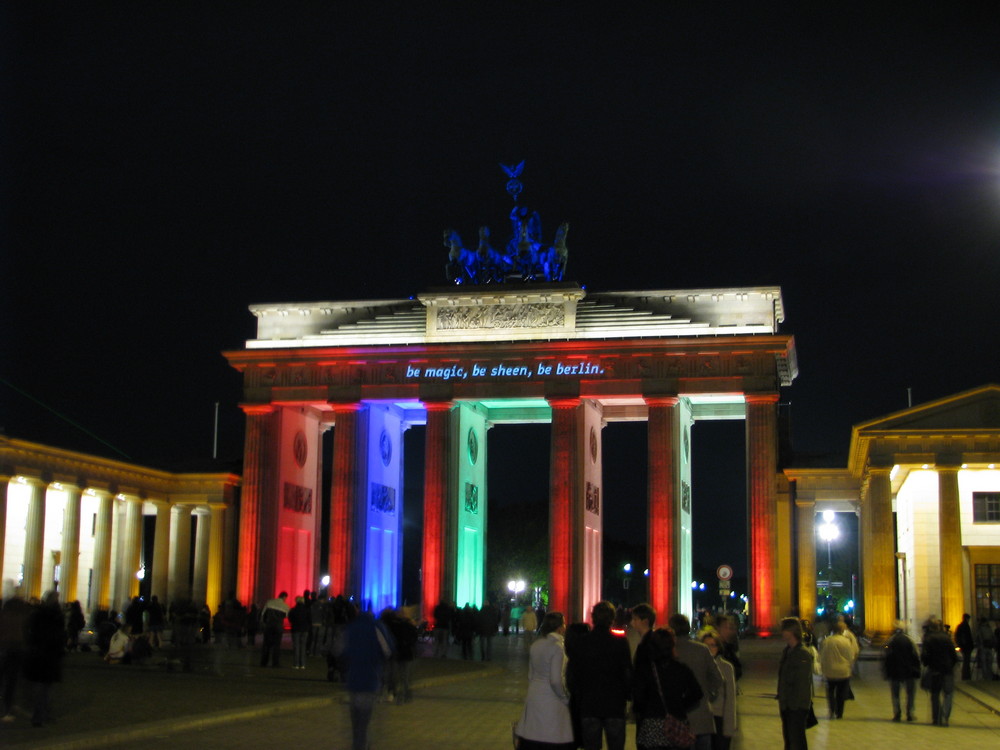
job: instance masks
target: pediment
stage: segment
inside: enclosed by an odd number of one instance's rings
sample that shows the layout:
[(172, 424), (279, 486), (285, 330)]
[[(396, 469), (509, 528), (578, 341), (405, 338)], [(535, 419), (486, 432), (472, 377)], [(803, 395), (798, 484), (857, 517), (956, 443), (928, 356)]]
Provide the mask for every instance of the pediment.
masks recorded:
[(858, 432), (863, 433), (889, 431), (910, 431), (918, 433), (941, 430), (956, 431), (987, 429), (1000, 430), (1000, 386), (991, 384), (968, 391), (926, 403), (858, 425)]

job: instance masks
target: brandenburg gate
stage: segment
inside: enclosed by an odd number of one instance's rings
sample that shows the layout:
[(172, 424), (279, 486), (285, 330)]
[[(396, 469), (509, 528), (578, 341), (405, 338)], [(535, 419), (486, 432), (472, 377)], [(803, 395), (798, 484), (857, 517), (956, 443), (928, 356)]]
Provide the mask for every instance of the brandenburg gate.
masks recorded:
[[(432, 290), (407, 300), (372, 300), (254, 305), (258, 333), (242, 350), (225, 353), (230, 363), (243, 374), (247, 428), (239, 536), (238, 595), (242, 601), (263, 601), (282, 589), (293, 592), (315, 587), (321, 574), (329, 573), (331, 594), (351, 594), (374, 609), (399, 605), (402, 549), (403, 433), (411, 425), (425, 425), (421, 587), (425, 618), (441, 599), (481, 605), (484, 589), (488, 502), (486, 432), (495, 423), (551, 423), (549, 496), (550, 608), (580, 621), (600, 597), (603, 504), (602, 427), (612, 421), (648, 422), (648, 561), (651, 604), (661, 613), (690, 610), (692, 512), (713, 512), (691, 503), (691, 427), (697, 420), (744, 419), (746, 424), (751, 626), (763, 633), (773, 629), (780, 615), (778, 559), (793, 559), (789, 541), (778, 529), (776, 417), (779, 387), (790, 385), (797, 373), (794, 340), (777, 330), (785, 315), (778, 287), (591, 292), (574, 283), (542, 280), (531, 283), (467, 284)], [(328, 559), (320, 559), (322, 468), (332, 461)], [(322, 433), (333, 428), (332, 455), (322, 455)]]

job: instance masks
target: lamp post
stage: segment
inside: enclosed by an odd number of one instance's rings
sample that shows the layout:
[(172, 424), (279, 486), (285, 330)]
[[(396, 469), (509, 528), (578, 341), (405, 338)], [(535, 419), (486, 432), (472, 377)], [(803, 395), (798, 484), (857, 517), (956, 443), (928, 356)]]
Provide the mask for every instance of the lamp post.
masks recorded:
[(512, 601), (516, 602), (521, 592), (525, 590), (526, 586), (525, 582), (522, 580), (510, 580), (508, 583), (508, 589), (511, 591)]
[(827, 581), (828, 597), (832, 592), (832, 555), (831, 550), (832, 542), (838, 538), (840, 534), (838, 526), (834, 523), (835, 517), (835, 513), (830, 510), (824, 510), (823, 515), (824, 523), (819, 526), (818, 531), (819, 535), (822, 540), (826, 541), (828, 554), (827, 577)]

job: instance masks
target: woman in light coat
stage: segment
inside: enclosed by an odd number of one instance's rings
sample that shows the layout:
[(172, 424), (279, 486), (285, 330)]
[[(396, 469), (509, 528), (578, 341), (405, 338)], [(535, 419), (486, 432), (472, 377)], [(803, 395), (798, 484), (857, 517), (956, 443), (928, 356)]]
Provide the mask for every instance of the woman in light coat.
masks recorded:
[(544, 749), (573, 750), (574, 746), (572, 725), (569, 707), (569, 697), (565, 682), (565, 668), (566, 660), (563, 637), (566, 629), (565, 619), (561, 613), (553, 612), (546, 615), (541, 626), (540, 636), (531, 647), (529, 658), (529, 685), (522, 717), (515, 727), (515, 733), (519, 739), (519, 750), (539, 750)]
[(729, 750), (737, 726), (735, 670), (733, 665), (721, 656), (721, 639), (718, 632), (711, 628), (704, 628), (699, 635), (699, 640), (708, 647), (723, 678), (723, 686), (714, 700), (710, 700), (709, 704), (715, 720), (716, 732), (713, 738), (713, 750)]

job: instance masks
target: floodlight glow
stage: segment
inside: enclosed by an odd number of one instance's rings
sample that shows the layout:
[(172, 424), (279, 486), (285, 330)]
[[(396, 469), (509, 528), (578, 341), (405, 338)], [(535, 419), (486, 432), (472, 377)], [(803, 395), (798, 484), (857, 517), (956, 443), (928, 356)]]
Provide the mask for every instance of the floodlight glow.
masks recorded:
[(632, 569), (632, 567), (630, 563), (626, 563), (623, 567), (624, 572), (627, 573), (631, 573)]
[(647, 567), (644, 571), (644, 576), (648, 577), (649, 575), (649, 570)]
[(136, 578), (141, 581), (145, 578), (145, 571), (144, 567), (140, 567), (140, 568), (136, 573)]
[(831, 523), (834, 521), (835, 515), (832, 510), (824, 510), (822, 514), (823, 520), (827, 523)]
[(840, 533), (838, 527), (832, 523), (827, 523), (820, 525), (818, 530), (821, 539), (827, 542), (831, 542), (839, 538)]
[(330, 576), (328, 575), (324, 575), (321, 579), (321, 586), (325, 588), (329, 586), (330, 580)]

